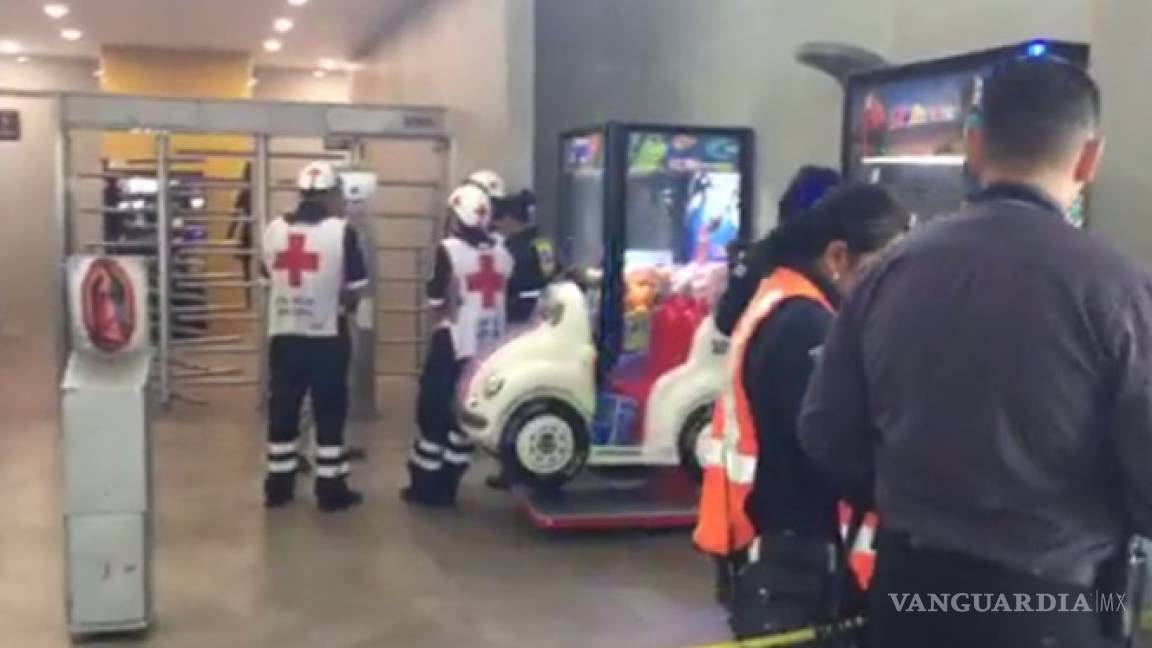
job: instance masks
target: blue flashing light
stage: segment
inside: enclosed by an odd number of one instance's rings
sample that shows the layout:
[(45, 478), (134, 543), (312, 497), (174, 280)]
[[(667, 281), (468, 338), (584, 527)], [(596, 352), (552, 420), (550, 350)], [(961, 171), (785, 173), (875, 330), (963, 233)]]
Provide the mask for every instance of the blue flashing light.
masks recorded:
[(1048, 53), (1049, 47), (1047, 43), (1042, 41), (1034, 41), (1027, 46), (1026, 52), (1029, 57), (1038, 58), (1043, 57)]

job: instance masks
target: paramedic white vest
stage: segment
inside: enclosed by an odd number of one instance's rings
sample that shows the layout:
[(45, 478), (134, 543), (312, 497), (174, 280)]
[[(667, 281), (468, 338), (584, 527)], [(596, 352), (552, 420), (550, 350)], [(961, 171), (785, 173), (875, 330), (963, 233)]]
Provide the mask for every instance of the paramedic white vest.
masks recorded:
[(506, 285), (512, 269), (513, 259), (504, 246), (498, 242), (494, 245), (477, 248), (457, 238), (448, 238), (441, 241), (451, 263), (455, 287), (454, 304), (441, 326), (449, 328), (457, 358), (467, 358), (482, 354), (498, 343), (504, 332), (506, 301)]
[(329, 217), (319, 222), (289, 222), (282, 218), (272, 221), (264, 230), (263, 261), (270, 278), (269, 301), (269, 336), (290, 335), (317, 337), (337, 336), (345, 269), (344, 246), (347, 223), (342, 219)]

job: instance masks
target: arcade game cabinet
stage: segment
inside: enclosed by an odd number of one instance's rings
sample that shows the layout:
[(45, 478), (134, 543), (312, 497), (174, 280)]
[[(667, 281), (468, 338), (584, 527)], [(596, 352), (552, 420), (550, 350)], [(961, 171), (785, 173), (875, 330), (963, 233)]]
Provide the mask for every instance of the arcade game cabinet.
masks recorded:
[[(597, 406), (591, 428), (590, 468), (668, 465), (667, 457), (656, 457), (653, 443), (645, 443), (645, 409), (655, 381), (686, 362), (696, 333), (725, 286), (729, 246), (747, 240), (752, 231), (754, 196), (754, 133), (747, 129), (613, 123), (566, 133), (561, 136), (560, 199), (558, 218), (558, 241), (562, 258), (584, 277), (585, 293), (597, 350)], [(564, 486), (564, 507), (584, 507), (585, 516), (569, 508), (557, 511), (542, 500), (534, 502), (538, 527), (687, 526), (695, 522), (696, 488), (690, 483), (672, 498), (639, 494), (624, 496), (595, 484), (595, 469), (583, 481)], [(673, 451), (673, 472), (679, 473)]]
[[(1056, 57), (1080, 66), (1088, 65), (1089, 47), (1085, 44), (1039, 40), (989, 50), (873, 71), (852, 76), (846, 86), (842, 152), (845, 177), (889, 186), (912, 211), (918, 223), (954, 212), (976, 186), (967, 170), (964, 145), (966, 131), (979, 119), (978, 111), (984, 80), (998, 63), (1022, 57)], [(1069, 214), (1069, 220), (1079, 227), (1084, 227), (1086, 210), (1083, 202)]]

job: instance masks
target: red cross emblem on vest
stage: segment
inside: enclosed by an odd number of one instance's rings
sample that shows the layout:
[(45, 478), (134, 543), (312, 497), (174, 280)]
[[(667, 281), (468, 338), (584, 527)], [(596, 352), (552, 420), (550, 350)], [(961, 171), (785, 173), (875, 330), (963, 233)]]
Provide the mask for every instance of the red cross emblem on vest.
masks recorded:
[(319, 253), (305, 251), (305, 245), (307, 238), (304, 234), (289, 234), (288, 250), (276, 254), (274, 265), (274, 270), (286, 270), (289, 275), (289, 285), (294, 288), (301, 287), (304, 272), (316, 272), (319, 268)]
[(496, 296), (504, 291), (505, 276), (496, 271), (493, 255), (489, 254), (482, 254), (479, 258), (480, 270), (466, 276), (466, 287), (469, 292), (480, 292), (482, 299), (482, 307), (486, 309), (493, 308), (496, 304)]

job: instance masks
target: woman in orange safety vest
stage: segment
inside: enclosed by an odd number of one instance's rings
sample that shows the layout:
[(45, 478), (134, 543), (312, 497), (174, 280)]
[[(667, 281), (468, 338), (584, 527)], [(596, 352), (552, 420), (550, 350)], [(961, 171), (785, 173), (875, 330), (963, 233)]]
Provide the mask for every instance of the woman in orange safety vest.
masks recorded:
[(802, 454), (796, 434), (799, 410), (813, 366), (840, 300), (869, 260), (906, 230), (909, 217), (886, 190), (872, 185), (849, 184), (836, 189), (807, 212), (774, 229), (769, 238), (771, 265), (732, 333), (726, 386), (717, 404), (712, 426), (702, 444), (704, 477), (695, 542), (700, 549), (721, 559), (741, 555), (760, 537), (761, 555), (781, 544), (774, 539), (784, 536), (814, 547), (836, 546), (841, 529), (840, 498)]

